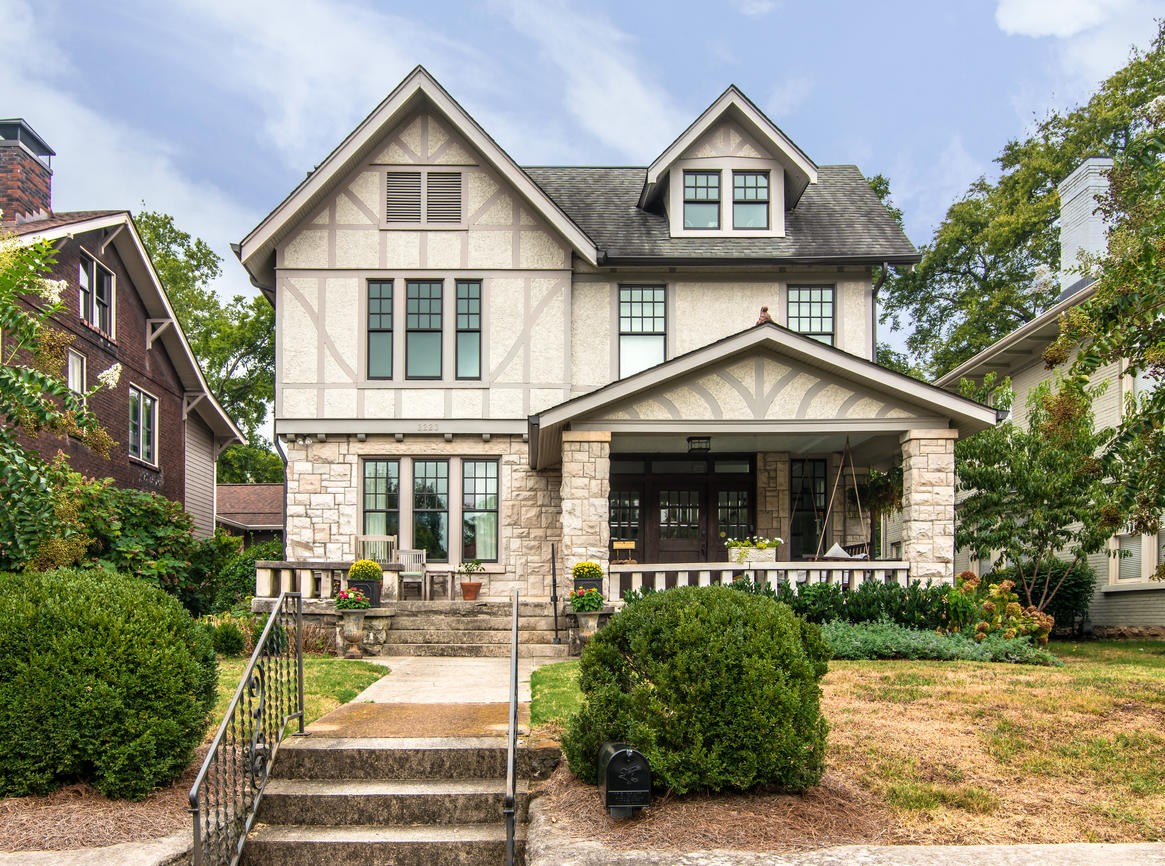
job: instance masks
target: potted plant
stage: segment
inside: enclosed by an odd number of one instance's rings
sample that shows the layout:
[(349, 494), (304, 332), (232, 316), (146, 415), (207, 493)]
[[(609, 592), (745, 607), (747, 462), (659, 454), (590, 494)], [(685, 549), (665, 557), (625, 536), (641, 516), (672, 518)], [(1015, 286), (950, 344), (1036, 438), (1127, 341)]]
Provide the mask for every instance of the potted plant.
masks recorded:
[(468, 562), (463, 562), (458, 570), (463, 575), (460, 584), (463, 599), (469, 601), (476, 600), (482, 586), (480, 579), (476, 579), (484, 570), (484, 566), (479, 559), (474, 559)]
[(366, 611), (371, 605), (371, 600), (358, 588), (350, 588), (340, 590), (336, 600), (336, 607), (341, 613), (342, 620), (341, 635), (346, 645), (345, 658), (358, 659), (364, 657), (360, 646), (363, 635), (363, 625)]
[(749, 536), (743, 539), (727, 538), (725, 544), (729, 553), (730, 560), (740, 564), (750, 564), (758, 562), (775, 562), (777, 549), (784, 541), (778, 537)]
[(352, 564), (348, 571), (348, 588), (361, 590), (374, 607), (379, 602), (383, 578), (383, 569), (377, 562), (367, 559), (359, 559)]
[(572, 569), (573, 586), (574, 590), (592, 588), (598, 591), (601, 597), (603, 586), (603, 569), (598, 563), (591, 561), (583, 561), (574, 565)]
[(572, 611), (578, 619), (580, 635), (590, 637), (598, 631), (598, 623), (604, 604), (604, 597), (600, 590), (591, 587), (575, 589), (570, 592), (567, 599)]

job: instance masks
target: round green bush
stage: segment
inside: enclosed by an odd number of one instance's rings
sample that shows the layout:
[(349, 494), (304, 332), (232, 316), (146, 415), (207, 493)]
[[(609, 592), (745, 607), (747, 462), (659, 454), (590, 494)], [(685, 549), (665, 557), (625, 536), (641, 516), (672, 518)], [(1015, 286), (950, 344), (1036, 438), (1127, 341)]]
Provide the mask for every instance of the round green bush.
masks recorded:
[(64, 784), (87, 780), (106, 796), (139, 799), (176, 778), (188, 766), (205, 731), (215, 696), (217, 670), (213, 647), (205, 629), (198, 627), (176, 598), (134, 577), (99, 571), (60, 571), (44, 574), (0, 574), (0, 797), (44, 794)]
[(696, 790), (744, 790), (761, 786), (800, 792), (821, 780), (827, 725), (821, 714), (819, 681), (826, 671), (829, 652), (818, 627), (797, 618), (787, 606), (767, 597), (736, 591), (726, 586), (678, 588), (648, 595), (618, 613), (585, 647), (579, 666), (583, 708), (570, 721), (562, 743), (571, 771), (584, 780), (596, 782), (598, 752), (604, 741), (622, 741), (643, 752), (650, 763), (656, 785), (680, 794)]
[(234, 622), (223, 622), (216, 625), (213, 632), (213, 643), (215, 652), (221, 655), (231, 657), (241, 655), (245, 648), (246, 640), (241, 630)]

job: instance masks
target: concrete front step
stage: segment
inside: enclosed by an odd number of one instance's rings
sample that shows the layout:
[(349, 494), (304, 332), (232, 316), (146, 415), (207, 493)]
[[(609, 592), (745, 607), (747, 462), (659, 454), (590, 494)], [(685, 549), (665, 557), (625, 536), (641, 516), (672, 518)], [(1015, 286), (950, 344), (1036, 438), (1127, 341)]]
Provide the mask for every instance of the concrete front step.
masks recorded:
[[(507, 752), (505, 737), (421, 738), (337, 738), (314, 735), (285, 741), (272, 765), (271, 778), (291, 780), (376, 780), (381, 781), (442, 780), (447, 781), (500, 779), (505, 777)], [(556, 747), (519, 746), (517, 757), (518, 776), (524, 779), (547, 777), (560, 756)]]
[[(457, 643), (435, 644), (418, 644), (385, 642), (380, 653), (386, 656), (460, 657), (464, 658), (509, 657), (510, 649), (508, 644), (461, 644)], [(533, 644), (519, 644), (519, 658), (539, 658), (562, 659), (568, 658), (568, 647), (565, 641), (559, 645), (537, 643)]]
[[(483, 615), (505, 617), (508, 621), (512, 614), (512, 603), (508, 601), (491, 601), (475, 602), (439, 600), (423, 601), (417, 600), (391, 601), (391, 606), (399, 616), (416, 613), (435, 613), (453, 616), (474, 616)], [(552, 616), (552, 608), (549, 601), (543, 602), (519, 602), (519, 619), (530, 616)]]
[[(484, 824), (502, 820), (505, 789), (504, 780), (454, 780), (356, 781), (344, 779), (308, 780), (277, 779), (268, 783), (261, 800), (257, 820), (266, 824), (289, 824), (342, 826), (364, 824), (386, 825), (427, 824), (441, 825), (464, 824)], [(524, 781), (517, 784), (517, 819), (524, 822), (527, 816), (528, 784)]]
[[(398, 628), (395, 622), (386, 633), (386, 643), (430, 643), (434, 644), (453, 643), (478, 644), (503, 644), (509, 647), (512, 636), (510, 631), (495, 630), (424, 628)], [(543, 643), (550, 644), (553, 638), (553, 632), (533, 631), (520, 631), (518, 637), (519, 645)]]
[[(483, 614), (461, 616), (447, 615), (436, 612), (423, 612), (409, 613), (397, 612), (392, 619), (391, 629), (491, 630), (500, 631), (508, 634), (511, 629), (511, 620), (509, 616), (494, 616)], [(519, 632), (553, 630), (554, 620), (551, 615), (545, 616), (528, 616), (519, 618)], [(565, 629), (565, 617), (559, 617), (559, 629)]]
[[(466, 824), (435, 826), (369, 826), (327, 827), (296, 825), (275, 826), (259, 825), (251, 832), (244, 850), (243, 863), (249, 866), (361, 866), (495, 866), (504, 862), (506, 832), (504, 822), (486, 824)], [(517, 861), (524, 862), (525, 826), (517, 827)]]

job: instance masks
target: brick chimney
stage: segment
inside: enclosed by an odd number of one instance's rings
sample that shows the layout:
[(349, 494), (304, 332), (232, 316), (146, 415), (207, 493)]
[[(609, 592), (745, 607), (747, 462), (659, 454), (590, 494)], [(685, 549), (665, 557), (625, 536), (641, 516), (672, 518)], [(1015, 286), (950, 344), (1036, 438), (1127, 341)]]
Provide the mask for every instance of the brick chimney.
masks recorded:
[(0, 120), (0, 209), (3, 213), (0, 219), (4, 222), (25, 222), (51, 215), (51, 158), (55, 153), (24, 119), (17, 119)]
[(1063, 299), (1090, 284), (1094, 279), (1079, 272), (1079, 255), (1081, 251), (1094, 255), (1102, 255), (1106, 249), (1106, 224), (1101, 215), (1095, 212), (1108, 188), (1107, 172), (1113, 166), (1113, 159), (1105, 157), (1088, 157), (1059, 184), (1061, 265), (1060, 281)]

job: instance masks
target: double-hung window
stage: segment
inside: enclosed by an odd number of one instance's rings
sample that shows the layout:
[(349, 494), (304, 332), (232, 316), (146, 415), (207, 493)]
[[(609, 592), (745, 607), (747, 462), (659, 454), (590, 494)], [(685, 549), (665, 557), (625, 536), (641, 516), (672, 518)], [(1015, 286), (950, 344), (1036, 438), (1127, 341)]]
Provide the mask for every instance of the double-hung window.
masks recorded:
[(364, 484), (363, 489), (364, 511), (364, 535), (399, 535), (400, 492), (399, 485), (399, 460), (369, 459), (364, 462)]
[(620, 286), (619, 291), (619, 358), (620, 378), (626, 377), (663, 362), (666, 358), (666, 314), (665, 289), (661, 286)]
[(413, 498), (414, 548), (426, 550), (428, 561), (448, 562), (449, 540), (449, 460), (414, 460), (413, 465)]
[(720, 171), (693, 170), (683, 172), (683, 188), (684, 192), (683, 221), (685, 229), (720, 229)]
[(767, 229), (769, 225), (769, 172), (757, 171), (734, 171), (733, 176), (733, 229)]
[(443, 285), (441, 281), (408, 280), (406, 284), (406, 379), (442, 379), (442, 305)]
[(498, 462), (494, 460), (478, 460), (464, 459), (462, 463), (462, 559), (496, 562), (498, 558)]
[(83, 395), (86, 389), (86, 357), (71, 349), (67, 353), (67, 387), (76, 394)]
[(150, 464), (156, 464), (157, 408), (157, 398), (132, 385), (129, 388), (129, 431), (128, 452), (130, 456)]
[(795, 287), (791, 286), (788, 290), (788, 327), (793, 330), (826, 344), (833, 345), (834, 339), (834, 288), (830, 286), (817, 286)]
[(78, 278), (79, 292), (79, 312), (82, 319), (107, 336), (112, 336), (113, 312), (113, 274), (88, 254), (81, 253)]
[(392, 379), (393, 368), (393, 282), (389, 280), (370, 280), (368, 284), (368, 296), (367, 375), (369, 379)]
[(456, 379), (475, 380), (481, 378), (481, 299), (482, 287), (480, 281), (458, 280), (456, 284)]

